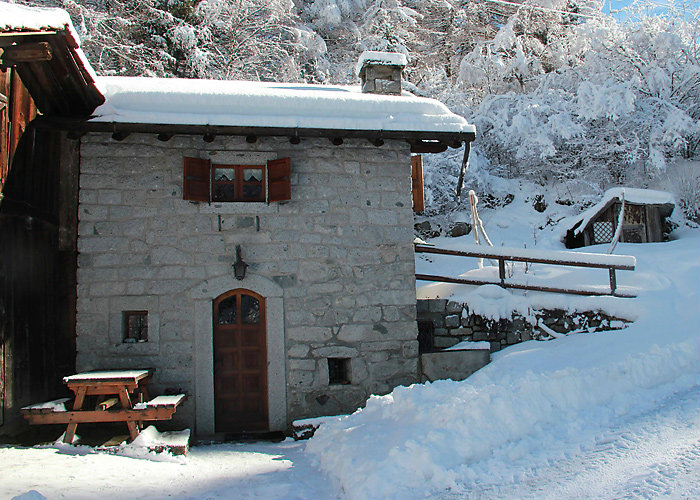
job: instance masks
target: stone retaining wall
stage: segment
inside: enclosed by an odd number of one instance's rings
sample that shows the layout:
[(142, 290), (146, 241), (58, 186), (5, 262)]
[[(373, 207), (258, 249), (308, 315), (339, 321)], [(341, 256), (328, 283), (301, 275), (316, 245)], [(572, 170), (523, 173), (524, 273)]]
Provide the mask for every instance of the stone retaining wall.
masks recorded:
[[(571, 313), (561, 310), (547, 310), (533, 311), (533, 318), (527, 319), (516, 313), (512, 318), (495, 320), (471, 313), (467, 304), (441, 299), (418, 300), (417, 307), (417, 317), (420, 329), (432, 328), (433, 346), (436, 350), (447, 348), (465, 340), (472, 341), (489, 341), (492, 353), (510, 345), (533, 339), (546, 339), (551, 337), (545, 330), (550, 328), (553, 332), (564, 334), (577, 331), (593, 332), (614, 330), (624, 328), (628, 321), (610, 316), (598, 311)], [(546, 326), (544, 330), (536, 325), (540, 321)]]

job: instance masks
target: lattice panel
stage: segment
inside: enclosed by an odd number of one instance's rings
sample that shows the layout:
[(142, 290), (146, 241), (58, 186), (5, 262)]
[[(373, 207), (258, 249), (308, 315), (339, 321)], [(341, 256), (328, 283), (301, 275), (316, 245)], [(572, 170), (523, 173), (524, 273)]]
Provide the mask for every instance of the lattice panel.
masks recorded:
[(594, 243), (598, 244), (611, 242), (614, 235), (614, 230), (613, 223), (609, 221), (602, 221), (598, 222), (593, 222), (593, 235)]

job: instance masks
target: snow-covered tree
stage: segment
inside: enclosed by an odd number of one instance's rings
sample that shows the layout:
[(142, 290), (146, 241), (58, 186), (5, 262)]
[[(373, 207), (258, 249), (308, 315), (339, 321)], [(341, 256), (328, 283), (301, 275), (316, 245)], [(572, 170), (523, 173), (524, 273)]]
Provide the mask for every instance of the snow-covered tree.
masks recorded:
[[(683, 193), (683, 207), (699, 207), (700, 201), (691, 199), (700, 181), (692, 172), (700, 153), (700, 0), (677, 0), (666, 6), (639, 0), (616, 18), (602, 13), (600, 0), (19, 0), (28, 3), (63, 7), (70, 12), (91, 61), (99, 74), (140, 75), (341, 83), (356, 83), (354, 69), (358, 54), (365, 49), (398, 51), (408, 56), (406, 88), (420, 95), (437, 98), (475, 123), (479, 134), (473, 150), (485, 172), (508, 177), (529, 177), (539, 182), (581, 182), (594, 192), (613, 184), (650, 185), (669, 175), (667, 168), (683, 160)], [(459, 154), (448, 154), (426, 162), (426, 180), (433, 179), (430, 197), (439, 211), (449, 208)]]
[(516, 25), (524, 20), (514, 15), (491, 41), (479, 46), (463, 60), (461, 78), (463, 83), (484, 96), (472, 116), (480, 131), (480, 147), (498, 173), (511, 176), (530, 176), (542, 182), (553, 180), (584, 179), (601, 187), (623, 183), (644, 185), (664, 170), (667, 160), (698, 157), (700, 72), (697, 26), (680, 18), (651, 17), (635, 23), (621, 24), (609, 17), (600, 16), (567, 26), (560, 24), (557, 32), (539, 47), (527, 34), (529, 30), (517, 30)]

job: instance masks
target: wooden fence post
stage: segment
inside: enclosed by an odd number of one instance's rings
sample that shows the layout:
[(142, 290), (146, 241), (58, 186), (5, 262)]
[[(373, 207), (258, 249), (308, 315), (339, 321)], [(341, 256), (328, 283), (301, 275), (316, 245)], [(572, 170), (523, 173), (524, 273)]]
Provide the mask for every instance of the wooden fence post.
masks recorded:
[(610, 281), (611, 295), (615, 295), (616, 287), (616, 278), (615, 269), (613, 268), (609, 268), (609, 275)]

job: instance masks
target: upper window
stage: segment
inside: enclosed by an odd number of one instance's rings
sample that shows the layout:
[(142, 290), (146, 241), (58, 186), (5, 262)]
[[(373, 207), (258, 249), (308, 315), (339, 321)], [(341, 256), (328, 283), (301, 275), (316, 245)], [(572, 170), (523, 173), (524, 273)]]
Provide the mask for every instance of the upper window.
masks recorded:
[(264, 188), (265, 184), (265, 166), (231, 165), (212, 165), (212, 201), (266, 201)]
[(183, 199), (197, 201), (230, 202), (268, 202), (289, 200), (291, 196), (291, 185), (290, 176), (291, 170), (289, 158), (268, 161), (266, 165), (212, 165), (210, 161), (205, 159), (185, 157), (184, 165)]

